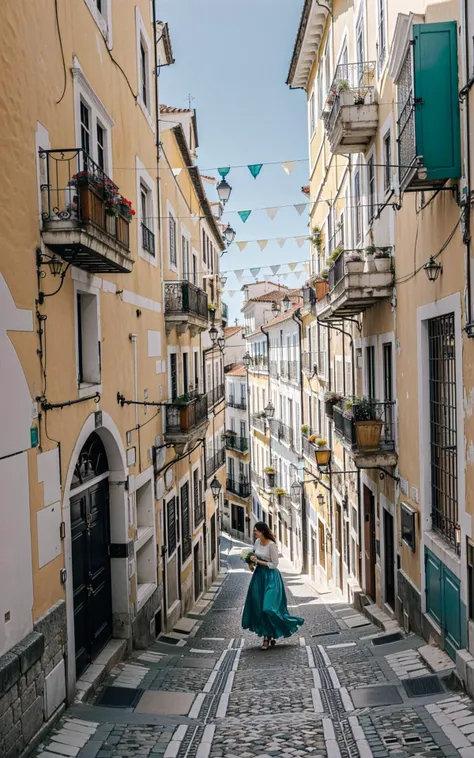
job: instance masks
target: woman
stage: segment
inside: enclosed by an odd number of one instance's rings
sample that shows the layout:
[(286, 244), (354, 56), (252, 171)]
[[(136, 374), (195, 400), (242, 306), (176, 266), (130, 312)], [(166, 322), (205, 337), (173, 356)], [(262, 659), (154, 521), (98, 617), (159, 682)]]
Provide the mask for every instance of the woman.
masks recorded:
[(263, 636), (262, 650), (268, 650), (270, 644), (275, 645), (278, 638), (292, 636), (303, 623), (305, 619), (290, 616), (288, 612), (286, 594), (281, 575), (278, 569), (279, 556), (275, 538), (265, 522), (258, 522), (254, 529), (255, 542), (254, 553), (250, 560), (254, 563), (255, 567), (248, 591), (242, 618), (242, 627)]

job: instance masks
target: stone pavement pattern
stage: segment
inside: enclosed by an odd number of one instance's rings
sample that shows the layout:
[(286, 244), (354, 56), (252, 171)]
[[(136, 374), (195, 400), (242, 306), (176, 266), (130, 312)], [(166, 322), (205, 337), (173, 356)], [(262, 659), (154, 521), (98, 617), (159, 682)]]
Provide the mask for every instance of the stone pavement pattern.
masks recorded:
[[(408, 696), (407, 687), (433, 675), (416, 651), (425, 643), (413, 634), (389, 644), (373, 645), (373, 639), (382, 636), (379, 629), (332, 594), (319, 594), (282, 563), (291, 612), (306, 619), (300, 634), (263, 653), (255, 636), (241, 629), (240, 616), (251, 574), (240, 561), (240, 544), (223, 541), (222, 564), (224, 571), (199, 608), (170, 634), (161, 636), (149, 651), (136, 651), (130, 659), (115, 668), (93, 704), (78, 703), (66, 712), (34, 754), (41, 758), (297, 758), (305, 756), (320, 758), (474, 758), (474, 703), (462, 694), (448, 691), (445, 679), (436, 694)], [(130, 698), (119, 707), (101, 705), (101, 697), (110, 693)]]

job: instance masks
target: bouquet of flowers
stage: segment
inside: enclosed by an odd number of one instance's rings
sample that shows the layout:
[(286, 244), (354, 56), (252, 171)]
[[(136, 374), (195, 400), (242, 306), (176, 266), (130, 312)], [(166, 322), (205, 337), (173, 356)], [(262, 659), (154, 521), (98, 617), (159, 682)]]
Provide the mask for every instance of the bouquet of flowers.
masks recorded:
[(252, 572), (255, 568), (255, 564), (250, 560), (254, 555), (253, 549), (251, 548), (247, 548), (241, 551), (241, 560), (245, 562), (249, 567)]

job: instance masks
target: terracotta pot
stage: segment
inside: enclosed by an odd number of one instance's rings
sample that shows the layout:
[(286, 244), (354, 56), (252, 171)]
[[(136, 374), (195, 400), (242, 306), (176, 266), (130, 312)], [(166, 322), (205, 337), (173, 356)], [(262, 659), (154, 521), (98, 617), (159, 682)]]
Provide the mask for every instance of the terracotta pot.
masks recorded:
[(316, 298), (318, 301), (324, 298), (328, 294), (329, 290), (329, 285), (328, 281), (324, 280), (322, 281), (315, 281), (314, 286), (316, 293)]
[(367, 421), (355, 421), (357, 445), (360, 451), (367, 452), (374, 452), (379, 450), (383, 423), (381, 420), (369, 420)]

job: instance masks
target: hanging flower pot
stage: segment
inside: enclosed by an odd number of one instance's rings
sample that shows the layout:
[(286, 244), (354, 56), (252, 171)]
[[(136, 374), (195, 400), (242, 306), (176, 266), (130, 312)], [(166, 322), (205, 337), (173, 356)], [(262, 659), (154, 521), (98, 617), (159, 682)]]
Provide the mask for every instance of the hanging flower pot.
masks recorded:
[(325, 411), (328, 418), (333, 419), (334, 411), (334, 406), (340, 402), (342, 398), (340, 394), (335, 392), (327, 392), (324, 397), (325, 403)]
[(357, 444), (360, 451), (367, 452), (377, 452), (380, 448), (381, 436), (383, 425), (383, 421), (377, 418), (377, 403), (371, 398), (362, 398), (360, 402), (354, 404), (353, 409)]

